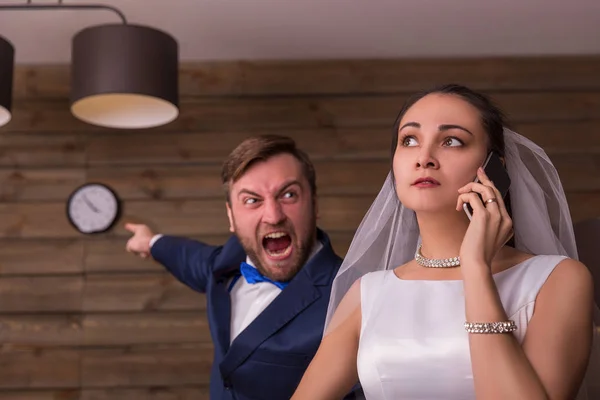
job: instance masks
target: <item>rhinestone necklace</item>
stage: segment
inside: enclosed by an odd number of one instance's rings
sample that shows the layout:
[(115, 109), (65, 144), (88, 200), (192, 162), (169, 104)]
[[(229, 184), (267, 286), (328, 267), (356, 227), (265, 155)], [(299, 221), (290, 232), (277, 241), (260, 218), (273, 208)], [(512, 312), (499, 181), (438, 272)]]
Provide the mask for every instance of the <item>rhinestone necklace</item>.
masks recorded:
[(421, 245), (419, 245), (416, 251), (415, 256), (415, 261), (420, 265), (424, 267), (433, 268), (445, 268), (456, 267), (460, 266), (460, 257), (456, 257), (443, 259), (431, 259), (424, 257), (421, 253)]

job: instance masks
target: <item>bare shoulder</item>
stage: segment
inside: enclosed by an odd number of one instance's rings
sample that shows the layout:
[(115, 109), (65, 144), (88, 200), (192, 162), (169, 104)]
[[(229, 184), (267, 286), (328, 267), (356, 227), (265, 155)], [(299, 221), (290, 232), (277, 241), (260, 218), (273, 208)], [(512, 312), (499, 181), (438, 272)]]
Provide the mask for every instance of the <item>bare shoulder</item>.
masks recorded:
[(552, 283), (564, 289), (572, 288), (579, 291), (584, 290), (589, 290), (593, 292), (593, 278), (591, 272), (587, 266), (579, 261), (569, 258), (567, 258), (560, 262), (548, 279), (548, 283)]
[[(567, 258), (557, 264), (555, 268), (540, 291), (537, 301), (554, 303), (562, 299), (564, 303), (569, 303), (573, 305), (593, 304), (594, 285), (592, 275), (587, 266), (579, 261), (569, 258)], [(571, 301), (564, 302), (567, 298)]]

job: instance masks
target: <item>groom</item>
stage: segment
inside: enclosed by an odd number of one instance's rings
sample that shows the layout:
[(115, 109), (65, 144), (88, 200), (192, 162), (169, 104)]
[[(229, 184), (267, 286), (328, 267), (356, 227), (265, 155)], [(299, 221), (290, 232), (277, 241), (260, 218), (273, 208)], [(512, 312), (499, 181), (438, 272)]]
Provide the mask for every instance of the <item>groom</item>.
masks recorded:
[[(230, 399), (247, 400), (251, 399), (288, 400), (292, 395), (321, 342), (332, 282), (342, 261), (334, 252), (327, 234), (316, 226), (317, 215), (315, 170), (309, 158), (290, 138), (274, 135), (263, 135), (246, 140), (233, 150), (223, 165), (222, 178), (226, 196), (226, 209), (232, 236), (223, 246), (213, 246), (181, 237), (156, 235), (145, 225), (127, 224), (126, 228), (133, 233), (126, 246), (127, 250), (143, 257), (152, 256), (182, 282), (198, 292), (206, 293), (209, 324), (214, 346), (214, 358), (210, 380), (210, 396), (211, 400)], [(362, 391), (358, 389), (346, 399), (362, 398)]]

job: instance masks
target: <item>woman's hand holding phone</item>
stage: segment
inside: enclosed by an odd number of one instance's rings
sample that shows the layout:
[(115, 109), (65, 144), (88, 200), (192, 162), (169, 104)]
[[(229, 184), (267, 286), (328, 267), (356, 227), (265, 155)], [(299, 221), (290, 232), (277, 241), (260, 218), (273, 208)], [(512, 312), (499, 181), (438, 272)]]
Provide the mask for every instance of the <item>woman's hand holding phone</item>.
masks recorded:
[(456, 209), (460, 211), (461, 203), (468, 203), (474, 211), (468, 228), (462, 243), (460, 251), (461, 265), (479, 265), (484, 264), (490, 267), (493, 259), (501, 247), (505, 245), (512, 236), (512, 222), (505, 205), (502, 194), (481, 168), (477, 172), (478, 182), (472, 182), (459, 189), (459, 196)]

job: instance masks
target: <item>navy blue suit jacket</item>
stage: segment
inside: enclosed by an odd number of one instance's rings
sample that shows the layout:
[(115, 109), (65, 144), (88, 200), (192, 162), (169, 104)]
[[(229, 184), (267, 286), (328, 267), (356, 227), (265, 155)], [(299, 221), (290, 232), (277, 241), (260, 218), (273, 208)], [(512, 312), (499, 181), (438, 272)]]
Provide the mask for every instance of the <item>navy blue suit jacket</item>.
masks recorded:
[[(214, 400), (228, 399), (245, 400), (288, 400), (294, 392), (320, 344), (333, 280), (343, 260), (334, 253), (328, 236), (318, 229), (318, 239), (324, 247), (299, 271), (289, 284), (257, 318), (230, 343), (230, 328), (231, 304), (227, 284), (229, 279), (239, 273), (240, 263), (246, 260), (246, 255), (237, 238), (232, 236), (223, 246), (212, 246), (182, 237), (164, 236), (155, 242), (151, 249), (152, 256), (184, 284), (199, 292), (206, 293), (209, 324), (214, 346), (214, 357), (210, 380), (210, 398)], [(361, 390), (357, 390), (346, 397), (347, 399), (362, 398)]]

